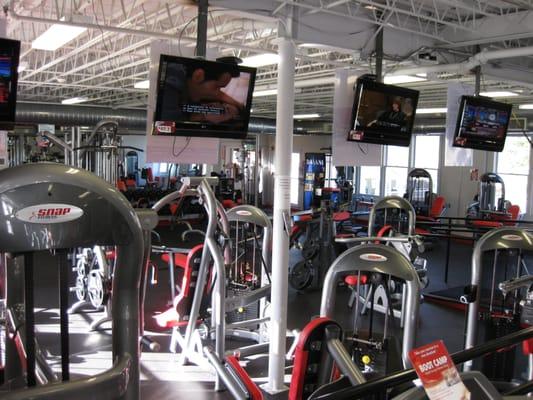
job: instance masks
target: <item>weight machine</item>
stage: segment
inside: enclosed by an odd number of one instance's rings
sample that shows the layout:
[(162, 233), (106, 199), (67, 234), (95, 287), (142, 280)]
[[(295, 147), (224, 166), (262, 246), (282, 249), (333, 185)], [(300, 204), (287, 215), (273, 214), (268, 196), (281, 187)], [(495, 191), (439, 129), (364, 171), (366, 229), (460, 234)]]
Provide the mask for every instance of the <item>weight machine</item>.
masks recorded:
[[(465, 293), (460, 299), (462, 303), (468, 305), (467, 318), (465, 348), (469, 349), (478, 342), (478, 330), (480, 317), (485, 326), (485, 341), (496, 338), (520, 329), (522, 312), (519, 307), (521, 300), (519, 289), (527, 280), (519, 278), (525, 274), (529, 274), (524, 260), (523, 252), (533, 252), (533, 234), (523, 229), (511, 227), (502, 227), (490, 231), (483, 235), (476, 243), (472, 256), (472, 273), (471, 284), (465, 288)], [(482, 367), (483, 372), (492, 380), (509, 382), (513, 375), (515, 353), (510, 351), (503, 351), (484, 361)], [(490, 277), (488, 291), (483, 290), (483, 255), (488, 252), (493, 252), (494, 256)], [(516, 258), (516, 264), (508, 269), (506, 262), (502, 272), (501, 260), (507, 256)], [(530, 366), (533, 366), (533, 349), (528, 349), (528, 354), (530, 361)], [(464, 371), (472, 370), (472, 361), (464, 364)], [(498, 284), (498, 278), (503, 271), (505, 282)], [(498, 298), (498, 289), (506, 295)], [(528, 316), (526, 307), (524, 316)], [(529, 374), (533, 374), (531, 367)]]
[[(148, 212), (136, 213), (116, 189), (92, 174), (82, 170), (58, 164), (28, 164), (0, 171), (0, 197), (6, 208), (0, 219), (0, 251), (4, 254), (6, 266), (6, 318), (5, 327), (7, 331), (5, 375), (6, 381), (15, 381), (25, 375), (28, 389), (10, 392), (1, 398), (13, 400), (31, 399), (92, 399), (95, 393), (105, 398), (139, 399), (139, 338), (143, 332), (143, 297), (140, 291), (150, 243), (149, 231), (155, 226), (154, 214)], [(116, 268), (113, 284), (112, 314), (113, 324), (113, 368), (96, 376), (70, 382), (69, 364), (68, 299), (68, 273), (70, 248), (87, 247), (94, 244), (116, 247)], [(47, 364), (35, 340), (34, 323), (34, 258), (38, 251), (51, 251), (58, 261), (59, 277), (61, 345), (61, 379), (56, 375)], [(64, 382), (46, 385), (60, 380)]]

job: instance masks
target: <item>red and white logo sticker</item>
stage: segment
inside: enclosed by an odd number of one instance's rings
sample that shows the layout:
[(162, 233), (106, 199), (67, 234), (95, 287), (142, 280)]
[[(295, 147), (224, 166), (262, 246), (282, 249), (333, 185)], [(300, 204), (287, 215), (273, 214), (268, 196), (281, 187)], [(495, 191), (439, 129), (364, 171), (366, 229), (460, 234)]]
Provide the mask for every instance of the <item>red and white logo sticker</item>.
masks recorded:
[(242, 216), (252, 216), (252, 212), (245, 210), (239, 210), (235, 212), (237, 213), (235, 214)]
[(71, 221), (81, 218), (84, 214), (83, 210), (73, 205), (52, 203), (50, 204), (44, 204), (26, 207), (20, 210), (15, 213), (15, 218), (21, 221), (25, 222), (41, 224), (60, 223)]
[(374, 253), (367, 253), (360, 255), (360, 259), (367, 261), (376, 262), (383, 262), (388, 260), (388, 258), (382, 255)]
[(512, 241), (522, 241), (523, 239), (523, 237), (518, 235), (512, 234), (502, 235), (502, 239)]

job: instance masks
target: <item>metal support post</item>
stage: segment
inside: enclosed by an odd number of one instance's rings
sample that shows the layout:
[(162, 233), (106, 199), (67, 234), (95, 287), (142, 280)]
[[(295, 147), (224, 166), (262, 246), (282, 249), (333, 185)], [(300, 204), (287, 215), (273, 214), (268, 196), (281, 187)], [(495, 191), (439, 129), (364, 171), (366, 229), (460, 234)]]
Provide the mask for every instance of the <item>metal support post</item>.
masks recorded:
[(197, 36), (196, 57), (206, 58), (207, 29), (208, 19), (208, 0), (198, 0), (198, 17), (197, 32)]
[(61, 250), (58, 255), (59, 259), (58, 265), (59, 271), (59, 284), (60, 316), (60, 327), (61, 349), (61, 360), (62, 380), (67, 382), (70, 378), (69, 363), (69, 356), (70, 352), (69, 343), (69, 326), (68, 311), (69, 289), (69, 268), (66, 250)]
[(290, 212), (290, 183), (291, 157), (293, 145), (294, 84), (295, 47), (293, 42), (288, 38), (282, 37), (279, 41), (278, 50), (280, 57), (278, 69), (277, 119), (276, 124), (275, 159), (275, 179), (273, 224), (272, 297), (272, 313), (271, 317), (268, 380), (264, 388), (268, 393), (276, 393), (286, 390), (284, 383), (286, 340), (288, 279)]
[(376, 79), (377, 82), (383, 82), (383, 28), (379, 25), (375, 41), (375, 51), (376, 55), (375, 57), (376, 63), (375, 67)]

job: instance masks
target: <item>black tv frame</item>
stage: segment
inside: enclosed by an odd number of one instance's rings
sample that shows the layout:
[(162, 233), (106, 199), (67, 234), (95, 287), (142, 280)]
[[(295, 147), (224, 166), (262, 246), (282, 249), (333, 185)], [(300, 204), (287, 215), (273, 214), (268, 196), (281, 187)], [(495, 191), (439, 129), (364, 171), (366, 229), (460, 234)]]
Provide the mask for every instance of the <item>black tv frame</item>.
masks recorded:
[(20, 49), (21, 43), (17, 40), (8, 39), (4, 38), (0, 38), (0, 56), (11, 57), (11, 87), (9, 93), (9, 97), (5, 108), (0, 106), (0, 129), (5, 130), (11, 130), (14, 128), (16, 116), (16, 107), (18, 83), (18, 70), (20, 54)]
[[(512, 104), (494, 101), (490, 98), (481, 96), (471, 96), (463, 95), (460, 101), (460, 105), (452, 145), (453, 147), (468, 148), (479, 150), (497, 152), (503, 151), (507, 134), (508, 128), (512, 114)], [(462, 121), (467, 103), (476, 107), (482, 107), (491, 108), (500, 111), (504, 111), (508, 113), (509, 117), (505, 126), (505, 131), (502, 138), (496, 140), (492, 140), (485, 137), (481, 137), (469, 134), (460, 135)], [(463, 144), (459, 144), (457, 141), (458, 138), (464, 138), (465, 140)]]
[[(250, 83), (247, 96), (247, 103), (245, 106), (245, 113), (243, 121), (244, 126), (243, 131), (229, 131), (227, 126), (218, 126), (209, 124), (180, 121), (167, 121), (176, 123), (175, 133), (167, 134), (154, 134), (158, 136), (202, 137), (209, 137), (235, 139), (243, 139), (247, 136), (252, 104), (252, 95), (254, 90), (256, 74), (256, 68), (249, 67), (240, 65), (236, 65), (240, 72), (250, 73)], [(157, 121), (164, 121), (158, 118), (161, 113), (161, 104), (162, 90), (161, 77), (165, 63), (171, 62), (175, 62), (187, 65), (195, 63), (227, 66), (227, 63), (191, 58), (161, 54), (157, 79), (157, 83), (156, 102), (153, 121), (153, 130)]]
[[(411, 140), (418, 101), (419, 97), (419, 91), (407, 88), (381, 83), (369, 78), (359, 78), (356, 83), (355, 96), (352, 109), (350, 130), (347, 136), (347, 140), (358, 143), (368, 143), (408, 147)], [(351, 132), (354, 131), (359, 103), (363, 90), (368, 90), (382, 93), (389, 95), (413, 99), (413, 115), (409, 124), (407, 127), (407, 131), (399, 134), (383, 127), (375, 128), (369, 126), (359, 130), (364, 132), (362, 140), (351, 139)]]

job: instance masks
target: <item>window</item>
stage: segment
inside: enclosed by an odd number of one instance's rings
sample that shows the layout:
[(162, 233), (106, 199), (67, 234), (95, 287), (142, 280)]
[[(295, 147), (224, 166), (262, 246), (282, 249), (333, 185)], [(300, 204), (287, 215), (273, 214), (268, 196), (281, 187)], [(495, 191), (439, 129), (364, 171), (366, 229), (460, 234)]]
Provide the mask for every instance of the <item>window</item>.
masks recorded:
[(166, 174), (168, 171), (168, 163), (159, 163), (159, 168), (158, 173), (161, 174)]
[(325, 158), (326, 165), (325, 166), (325, 187), (334, 188), (338, 187), (337, 186), (336, 182), (337, 176), (337, 169), (332, 164), (332, 156), (330, 155), (326, 155)]
[(380, 196), (380, 182), (381, 184), (380, 175), (381, 167), (377, 166), (360, 166), (360, 175), (358, 193), (362, 194)]
[(385, 196), (395, 195), (398, 196), (403, 196), (405, 193), (409, 162), (409, 147), (387, 146), (386, 150), (385, 185)]
[(504, 181), (505, 187), (505, 196), (508, 201), (519, 206), (521, 214), (527, 212), (527, 190), (530, 160), (530, 145), (527, 139), (522, 136), (508, 136), (506, 140), (504, 150), (500, 153), (496, 153), (496, 173), (501, 176)]
[(300, 153), (292, 153), (291, 164), (291, 181), (290, 196), (290, 200), (291, 204), (299, 204), (299, 200), (300, 186), (299, 182), (300, 168)]
[(417, 135), (415, 138), (415, 151), (414, 168), (422, 168), (428, 171), (431, 176), (433, 185), (432, 189), (434, 194), (438, 192), (438, 173), (440, 149), (440, 136), (434, 135)]

